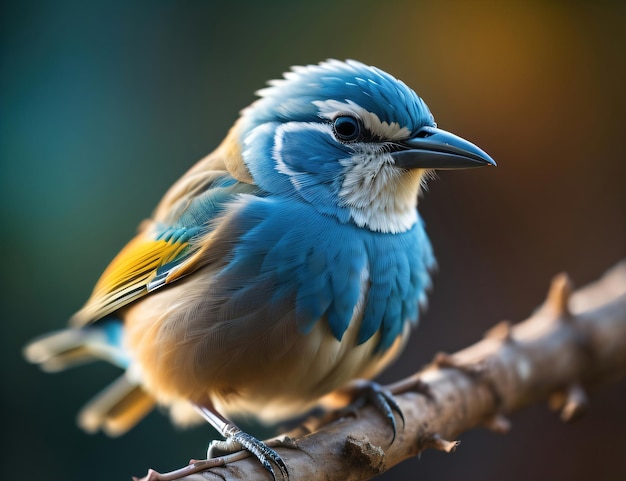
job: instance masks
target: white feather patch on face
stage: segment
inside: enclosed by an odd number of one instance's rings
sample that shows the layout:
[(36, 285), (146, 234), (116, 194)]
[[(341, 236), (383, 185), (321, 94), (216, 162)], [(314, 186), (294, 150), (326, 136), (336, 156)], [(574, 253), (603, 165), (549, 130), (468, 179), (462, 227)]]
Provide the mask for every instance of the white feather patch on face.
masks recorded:
[(374, 113), (368, 111), (354, 102), (350, 100), (343, 102), (331, 99), (329, 100), (312, 102), (319, 110), (319, 116), (332, 120), (342, 115), (351, 115), (360, 119), (367, 130), (382, 139), (389, 141), (397, 141), (409, 138), (411, 133), (408, 128), (401, 126), (396, 122), (387, 123), (386, 121), (381, 121), (379, 117)]
[(417, 199), (421, 181), (422, 172), (418, 170), (406, 171), (395, 167), (393, 158), (377, 144), (360, 144), (357, 152), (351, 156), (340, 161), (344, 169), (344, 179), (339, 194), (343, 206), (348, 207), (355, 224), (377, 232), (396, 233), (404, 232), (412, 228), (417, 221)]

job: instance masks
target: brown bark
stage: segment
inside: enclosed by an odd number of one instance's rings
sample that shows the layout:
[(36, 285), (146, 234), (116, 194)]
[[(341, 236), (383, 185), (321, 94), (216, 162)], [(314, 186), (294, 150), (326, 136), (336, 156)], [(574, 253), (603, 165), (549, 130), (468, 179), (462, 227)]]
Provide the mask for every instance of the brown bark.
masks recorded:
[[(369, 405), (293, 441), (298, 449), (276, 448), (288, 467), (291, 481), (337, 480), (341, 481), (369, 479), (428, 448), (453, 451), (458, 443), (452, 440), (465, 431), (482, 425), (499, 432), (507, 432), (509, 425), (506, 414), (538, 401), (548, 400), (552, 408), (559, 409), (563, 420), (570, 420), (583, 412), (587, 402), (585, 389), (626, 376), (626, 259), (614, 267), (598, 281), (573, 293), (568, 279), (564, 274), (555, 277), (545, 302), (530, 318), (514, 326), (504, 321), (491, 329), (483, 340), (452, 355), (438, 355), (431, 365), (416, 374), (389, 386), (405, 416), (406, 426), (399, 428), (395, 441), (390, 445), (392, 433), (384, 418)], [(192, 466), (168, 479), (183, 479), (187, 481), (272, 479), (255, 459), (236, 454), (227, 465), (191, 475)]]

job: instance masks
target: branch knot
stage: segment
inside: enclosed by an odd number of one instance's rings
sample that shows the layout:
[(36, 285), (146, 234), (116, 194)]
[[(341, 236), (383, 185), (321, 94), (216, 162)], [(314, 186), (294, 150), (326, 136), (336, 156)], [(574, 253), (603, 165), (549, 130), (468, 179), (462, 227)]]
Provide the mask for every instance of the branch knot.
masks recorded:
[(384, 472), (386, 468), (386, 456), (384, 450), (379, 446), (373, 445), (366, 436), (358, 437), (351, 434), (347, 436), (344, 446), (344, 453), (350, 461), (359, 466), (367, 466), (373, 474), (378, 474)]

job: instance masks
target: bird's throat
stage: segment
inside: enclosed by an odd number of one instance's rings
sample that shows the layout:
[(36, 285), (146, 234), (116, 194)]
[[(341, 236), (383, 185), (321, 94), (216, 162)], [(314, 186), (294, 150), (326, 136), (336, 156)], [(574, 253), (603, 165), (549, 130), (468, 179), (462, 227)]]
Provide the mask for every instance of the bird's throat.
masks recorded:
[(406, 171), (395, 167), (392, 162), (382, 156), (378, 155), (363, 161), (353, 157), (345, 160), (345, 176), (339, 194), (343, 205), (350, 210), (352, 220), (357, 226), (367, 228), (373, 231), (388, 233), (400, 233), (410, 230), (417, 221), (417, 200), (423, 178), (423, 170)]

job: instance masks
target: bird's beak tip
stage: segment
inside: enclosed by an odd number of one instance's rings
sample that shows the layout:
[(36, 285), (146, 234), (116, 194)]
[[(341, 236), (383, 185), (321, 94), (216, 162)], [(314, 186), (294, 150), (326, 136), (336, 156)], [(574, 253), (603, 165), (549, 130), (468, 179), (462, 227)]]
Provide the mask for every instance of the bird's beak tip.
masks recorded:
[(403, 142), (405, 149), (392, 153), (397, 165), (403, 168), (411, 169), (418, 168), (439, 170), (444, 169), (455, 169), (472, 168), (486, 166), (497, 166), (496, 162), (484, 151), (470, 142), (449, 132), (430, 126), (426, 126), (421, 128), (416, 136)]

